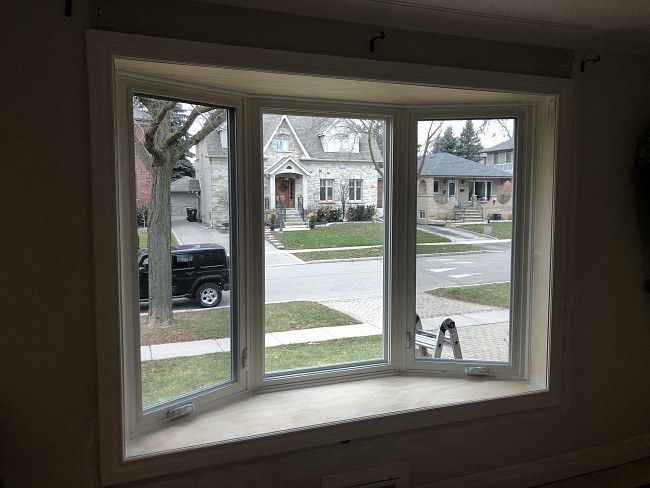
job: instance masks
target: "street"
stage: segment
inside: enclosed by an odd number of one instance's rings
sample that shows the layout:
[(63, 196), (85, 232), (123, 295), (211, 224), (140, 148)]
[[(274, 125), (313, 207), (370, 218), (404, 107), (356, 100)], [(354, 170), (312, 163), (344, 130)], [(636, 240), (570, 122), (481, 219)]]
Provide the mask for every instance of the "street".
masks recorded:
[[(277, 302), (293, 300), (323, 300), (375, 296), (380, 295), (382, 291), (382, 259), (366, 259), (368, 260), (322, 261), (276, 265), (266, 265), (266, 302)], [(502, 243), (496, 241), (492, 247), (502, 250), (483, 252), (477, 252), (419, 256), (417, 262), (416, 287), (417, 291), (424, 291), (436, 288), (508, 281), (510, 280), (510, 247), (508, 242)], [(173, 306), (177, 310), (187, 310), (197, 308), (194, 301), (186, 299), (176, 299)], [(230, 292), (224, 292), (222, 301), (219, 307), (228, 307), (230, 303)], [(146, 302), (140, 306), (142, 312), (146, 311)]]

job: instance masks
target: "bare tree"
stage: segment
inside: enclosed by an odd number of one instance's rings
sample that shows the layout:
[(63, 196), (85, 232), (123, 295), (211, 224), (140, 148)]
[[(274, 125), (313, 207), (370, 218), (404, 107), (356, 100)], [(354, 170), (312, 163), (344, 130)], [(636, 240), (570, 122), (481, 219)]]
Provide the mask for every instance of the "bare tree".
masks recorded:
[(427, 134), (425, 139), (418, 149), (422, 148), (421, 149), (418, 163), (417, 164), (417, 177), (420, 176), (423, 168), (426, 157), (429, 153), (433, 145), (435, 139), (439, 134), (444, 123), (443, 121), (437, 121), (431, 120), (429, 126), (427, 130)]
[(483, 121), (477, 130), (478, 134), (489, 134), (492, 130), (492, 135), (495, 136), (499, 133), (506, 136), (509, 140), (513, 137), (511, 132), (508, 126), (509, 119), (488, 119)]
[(345, 219), (346, 215), (346, 208), (349, 197), (349, 190), (350, 186), (348, 176), (340, 179), (339, 188), (340, 198), (342, 210), (342, 219)]
[[(170, 324), (173, 320), (172, 305), (171, 222), (171, 208), (170, 189), (173, 167), (191, 147), (206, 136), (226, 119), (226, 111), (213, 107), (138, 96), (134, 98), (134, 105), (140, 105), (146, 109), (148, 116), (143, 139), (136, 138), (135, 145), (136, 154), (148, 170), (152, 179), (152, 194), (149, 218), (148, 236), (149, 258), (149, 313), (148, 322), (149, 326)], [(199, 117), (204, 119), (203, 125), (195, 134), (190, 134), (191, 129)]]

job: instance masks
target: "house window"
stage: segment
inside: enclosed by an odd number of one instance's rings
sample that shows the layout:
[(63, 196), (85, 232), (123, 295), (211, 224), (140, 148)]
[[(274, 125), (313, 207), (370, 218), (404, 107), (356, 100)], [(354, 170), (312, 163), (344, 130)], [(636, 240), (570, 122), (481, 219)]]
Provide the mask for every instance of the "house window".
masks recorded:
[(434, 179), (433, 184), (433, 192), (434, 194), (438, 194), (440, 190), (440, 183), (438, 179)]
[(426, 217), (426, 212), (424, 210), (420, 210), (418, 211), (419, 217), (419, 219), (425, 219)]
[(495, 165), (499, 164), (499, 153), (497, 153), (495, 152), (493, 156), (493, 164)]
[(333, 200), (334, 180), (332, 179), (320, 179), (320, 201), (329, 201)]
[[(499, 237), (505, 240), (496, 253), (483, 253), (479, 244), (473, 252), (452, 243), (445, 244), (445, 257), (438, 258), (434, 256), (440, 243), (416, 228), (415, 275), (415, 313), (417, 320), (413, 333), (415, 344), (413, 367), (436, 368), (438, 363), (444, 363), (449, 370), (462, 371), (466, 362), (479, 363), (494, 373), (510, 371), (517, 360), (516, 352), (510, 346), (515, 338), (519, 339), (526, 332), (523, 322), (513, 320), (513, 296), (521, 292), (520, 288), (511, 286), (512, 264), (517, 247), (512, 245), (511, 235), (512, 223), (499, 223)], [(472, 202), (474, 195), (479, 202), (486, 202), (492, 194), (492, 181), (472, 178), (468, 185), (467, 199)], [(470, 205), (454, 215), (457, 219), (482, 221), (484, 210), (476, 210)], [(463, 172), (469, 176), (477, 176), (485, 173), (485, 167), (480, 163), (464, 163)], [(461, 301), (466, 309), (460, 313), (449, 308), (449, 299)], [(434, 124), (465, 126), (465, 120), (434, 120)], [(455, 183), (449, 180), (449, 196), (455, 195), (457, 189)], [(419, 119), (419, 125), (426, 127), (431, 125), (432, 119)], [(491, 297), (481, 303), (474, 298), (477, 294)], [(463, 251), (463, 259), (453, 259), (453, 253)], [(436, 342), (441, 333), (451, 342)], [(516, 127), (516, 120), (508, 119), (503, 122)], [(423, 137), (429, 137), (427, 131), (421, 129), (417, 132)], [(420, 139), (419, 146), (426, 146), (432, 142)], [(491, 314), (489, 320), (480, 314), (489, 310)], [(479, 124), (490, 125), (490, 120), (479, 120)], [(440, 170), (432, 165), (427, 171)], [(419, 219), (423, 218), (424, 211), (419, 210)], [(518, 195), (518, 191), (513, 191), (513, 201)], [(472, 325), (468, 326), (467, 317), (471, 317)], [(513, 188), (518, 190), (517, 182), (513, 181)], [(453, 347), (456, 339), (460, 342), (458, 347)], [(448, 329), (449, 320), (455, 325)], [(484, 348), (487, 341), (491, 344)]]
[[(351, 202), (361, 202), (363, 179), (348, 177), (358, 172), (359, 158), (352, 162), (340, 161), (327, 167), (336, 178), (320, 178), (318, 202), (309, 201), (309, 192), (303, 202), (303, 208), (314, 208), (315, 218), (322, 223), (340, 223), (340, 225), (320, 226), (317, 231), (305, 233), (300, 258), (307, 262), (325, 261), (315, 266), (277, 267), (273, 257), (269, 255), (265, 273), (265, 315), (264, 356), (262, 377), (266, 384), (280, 384), (304, 380), (304, 375), (321, 376), (338, 376), (351, 374), (356, 368), (385, 367), (389, 344), (386, 340), (384, 317), (384, 261), (382, 257), (384, 229), (383, 222), (374, 220), (374, 208), (356, 204), (346, 209), (348, 222), (343, 222), (342, 206), (333, 201), (347, 198)], [(347, 271), (355, 275), (354, 282), (368, 293), (367, 297), (358, 296), (351, 308), (342, 302), (349, 294), (339, 286), (331, 288), (318, 284), (324, 276), (336, 276), (340, 269), (339, 262), (351, 253), (349, 249), (336, 249), (364, 241), (368, 246), (361, 254), (373, 258), (372, 272), (368, 273), (368, 263), (350, 262), (346, 265)], [(286, 115), (302, 144), (311, 149), (311, 156), (317, 158), (324, 155), (316, 153), (320, 127), (348, 124), (358, 126), (367, 121), (305, 113), (305, 109), (299, 114)], [(345, 330), (358, 330), (360, 310), (372, 334), (346, 335)], [(305, 337), (312, 337), (305, 343), (289, 343), (290, 331), (303, 328)], [(263, 126), (269, 126), (281, 114), (268, 111), (262, 113)], [(382, 160), (381, 153), (371, 156), (369, 151), (360, 157), (369, 168), (373, 160)], [(303, 161), (306, 171), (318, 172), (324, 163)], [(372, 120), (381, 134), (386, 132), (384, 120)], [(376, 182), (380, 174), (375, 171), (367, 177)], [(285, 249), (294, 249), (288, 239), (284, 244)], [(280, 102), (276, 102), (279, 110), (284, 108)], [(266, 143), (262, 134), (261, 147)], [(327, 203), (319, 207), (319, 200)], [(287, 271), (291, 278), (287, 282)]]
[(470, 184), (470, 190), (469, 197), (470, 201), (475, 195), (478, 201), (484, 202), (488, 200), (492, 194), (492, 182), (490, 181), (477, 180)]
[(512, 162), (512, 154), (514, 154), (510, 151), (509, 151), (505, 153), (505, 163), (507, 164), (511, 164)]
[(275, 137), (273, 143), (275, 150), (285, 152), (290, 150), (290, 136), (285, 133), (278, 133)]
[[(96, 292), (98, 361), (101, 413), (102, 473), (109, 473), (106, 485), (154, 475), (164, 462), (165, 473), (204, 467), (220, 459), (243, 459), (241, 438), (253, 453), (277, 454), (290, 443), (298, 448), (329, 443), (333, 439), (393, 433), (395, 426), (385, 417), (399, 413), (407, 428), (430, 428), (438, 422), (484, 417), (482, 406), (469, 404), (490, 399), (489, 415), (503, 407), (509, 412), (557, 404), (561, 365), (549, 369), (550, 357), (559, 361), (562, 348), (554, 329), (562, 316), (550, 292), (563, 282), (553, 276), (557, 222), (562, 243), (567, 224), (554, 216), (555, 207), (566, 203), (553, 184), (567, 174), (557, 131), (570, 114), (553, 112), (567, 106), (568, 82), (538, 78), (530, 90), (518, 92), (529, 77), (505, 79), (494, 96), (495, 78), (447, 70), (442, 80), (431, 69), (402, 74), (380, 62), (359, 70), (342, 60), (341, 73), (352, 72), (344, 79), (318, 77), (323, 64), (300, 58), (306, 75), (228, 68), (228, 76), (214, 76), (220, 85), (206, 86), (206, 70), (224, 69), (231, 49), (199, 45), (224, 63), (208, 67), (203, 57), (193, 61), (193, 50), (176, 50), (189, 58), (175, 64), (161, 47), (159, 61), (118, 35), (89, 33), (89, 52), (101, 52), (90, 75), (92, 107)], [(136, 239), (142, 231), (136, 224), (134, 167), (136, 154), (132, 109), (133, 95), (156, 99), (163, 105), (179, 101), (181, 111), (198, 106), (218, 114), (207, 129), (228, 125), (228, 149), (226, 158), (206, 158), (213, 181), (201, 197), (227, 226), (209, 239), (218, 239), (228, 281), (173, 296), (202, 303), (208, 324), (199, 337), (181, 323), (170, 339), (180, 342), (201, 342), (198, 355), (156, 358), (155, 353), (170, 349), (169, 338), (151, 337), (172, 329), (139, 327), (141, 290), (139, 262), (147, 248)], [(456, 258), (433, 229), (419, 229), (414, 215), (434, 215), (417, 207), (417, 159), (418, 122), (481, 120), (487, 118), (515, 117), (518, 174), (511, 187), (514, 221), (510, 252), (484, 253), (470, 247)], [(274, 135), (262, 122), (265, 115), (290, 114), (311, 119), (324, 117), (378, 124), (382, 137), (362, 149), (353, 162), (325, 157), (322, 143), (304, 144), (308, 157), (300, 158), (305, 210), (318, 211), (327, 222), (338, 220), (334, 182), (346, 177), (352, 165), (366, 164), (378, 174), (374, 185), (364, 176), (367, 192), (382, 185), (383, 218), (316, 227), (309, 239), (323, 239), (316, 249), (286, 239), (286, 246), (300, 246), (288, 263), (275, 261), (288, 256), (266, 252), (263, 205), (276, 171), (261, 153)], [(431, 304), (439, 289), (483, 285), (486, 253), (506, 271), (505, 306), (499, 306), (497, 335), (489, 336), (508, 350), (473, 347), (473, 343), (492, 344), (481, 337), (487, 324), (474, 321), (486, 310), (462, 300), (464, 313)], [(455, 320), (463, 358), (454, 358), (447, 342), (440, 358), (425, 354), (421, 329), (433, 333), (446, 316)], [(146, 232), (158, 225), (163, 234), (148, 236), (148, 273), (173, 271), (169, 252), (155, 254), (153, 248), (173, 236), (152, 214)], [(153, 82), (147, 75), (156, 63), (165, 68), (171, 63), (186, 76), (165, 81), (162, 68)], [(286, 343), (287, 334), (298, 327), (307, 339), (300, 347)], [(353, 238), (333, 233), (351, 223), (364, 227)], [(254, 95), (233, 95), (245, 80), (259, 88)], [(275, 87), (286, 87), (284, 93), (262, 93), (266, 82), (277, 75)], [(456, 193), (456, 177), (441, 176), (449, 197)], [(186, 452), (209, 444), (215, 455), (187, 456)], [(174, 436), (163, 431), (175, 417), (197, 415), (173, 424)], [(490, 381), (463, 381), (464, 375), (489, 375)], [(374, 81), (381, 70), (401, 82)], [(450, 201), (442, 219), (457, 219)], [(423, 413), (445, 406), (445, 418)], [(376, 148), (375, 163), (358, 158)], [(400, 104), (425, 97), (422, 108)], [(255, 67), (253, 52), (238, 61)], [(351, 104), (351, 93), (368, 103)], [(390, 100), (373, 100), (372, 93), (381, 93)], [(349, 257), (364, 257), (357, 269)], [(319, 100), (309, 100), (309, 93), (319, 93)], [(344, 105), (335, 97), (345, 92)]]
[(349, 201), (362, 201), (362, 180), (349, 180)]

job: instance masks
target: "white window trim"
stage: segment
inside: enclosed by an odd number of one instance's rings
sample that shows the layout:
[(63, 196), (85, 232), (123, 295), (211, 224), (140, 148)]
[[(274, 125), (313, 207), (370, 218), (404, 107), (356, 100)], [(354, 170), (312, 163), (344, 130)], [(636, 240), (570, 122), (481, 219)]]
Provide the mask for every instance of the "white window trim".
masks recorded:
[[(332, 202), (334, 198), (334, 178), (320, 178), (319, 191), (319, 202)], [(323, 194), (323, 189), (325, 190), (324, 192), (325, 198), (322, 198)], [(325, 184), (322, 183), (325, 182)]]
[[(355, 195), (358, 193), (358, 198), (347, 198), (351, 202), (363, 202), (363, 180), (358, 178), (354, 178), (349, 180), (349, 184), (350, 186), (349, 190), (353, 191)], [(351, 183), (354, 182), (354, 185)]]
[[(568, 229), (566, 179), (569, 133), (570, 81), (545, 78), (354, 59), (338, 59), (332, 64), (331, 57), (269, 51), (92, 31), (88, 35), (93, 177), (93, 221), (95, 237), (96, 314), (99, 387), (101, 469), (103, 482), (113, 483), (306, 447), (369, 435), (378, 435), (448, 422), (556, 405), (560, 399), (561, 347), (561, 332), (566, 313), (561, 300), (565, 283), (560, 274), (552, 274), (553, 265), (562, 270), (558, 257), (566, 248)], [(530, 354), (524, 381), (469, 381), (463, 378), (414, 377), (409, 379), (428, 391), (443, 384), (452, 385), (452, 396), (463, 392), (467, 401), (457, 402), (443, 394), (420, 405), (414, 400), (406, 407), (393, 404), (391, 410), (377, 414), (346, 412), (326, 426), (314, 422), (282, 435), (275, 432), (255, 435), (237, 442), (220, 442), (216, 434), (201, 447), (197, 439), (188, 446), (160, 445), (166, 456), (155, 456), (156, 448), (135, 453), (134, 446), (155, 439), (156, 433), (133, 440), (125, 434), (129, 431), (128, 396), (123, 396), (123, 378), (135, 373), (120, 361), (123, 345), (133, 343), (116, 327), (130, 310), (129, 289), (121, 290), (119, 269), (130, 270), (133, 264), (118, 248), (129, 249), (130, 231), (119, 233), (115, 223), (118, 213), (128, 222), (132, 209), (117, 206), (116, 192), (119, 180), (127, 191), (133, 180), (121, 181), (115, 167), (114, 150), (116, 137), (112, 103), (114, 62), (116, 58), (148, 60), (261, 69), (318, 75), (438, 86), (447, 86), (488, 91), (531, 93), (542, 98), (530, 121), (535, 133), (546, 135), (536, 146), (524, 144), (517, 155), (517, 161), (533, 158), (544, 163), (535, 165), (533, 173), (522, 173), (536, 191), (520, 205), (527, 211), (535, 207), (535, 218), (530, 231), (540, 238), (519, 255), (516, 269), (523, 270), (536, 293), (527, 297), (531, 319), (545, 321), (546, 327), (532, 327)], [(411, 319), (414, 311), (407, 298), (413, 296), (414, 256), (414, 219), (397, 219), (389, 229), (388, 244), (393, 262), (389, 281), (406, 285), (393, 292), (393, 305), (388, 313), (392, 324)], [(408, 193), (409, 181), (415, 181), (414, 168), (408, 173), (397, 173), (385, 190), (387, 206), (396, 215), (415, 215), (415, 192)], [(263, 245), (261, 213), (245, 207), (245, 198), (239, 211), (255, 217), (242, 224), (243, 235), (252, 236), (259, 230), (260, 238), (241, 245), (248, 258), (242, 261), (242, 277), (250, 272), (245, 266), (258, 266), (255, 260)], [(399, 130), (393, 140), (396, 154), (408, 154), (416, 148), (415, 136)], [(209, 89), (195, 87), (197, 97), (191, 97), (185, 85), (182, 97), (208, 101)], [(245, 195), (262, 195), (261, 179), (247, 186)], [(258, 318), (240, 305), (237, 311), (243, 321)], [(254, 404), (275, 398), (272, 394), (243, 399)], [(208, 414), (188, 420), (186, 426), (210, 420)], [(400, 377), (371, 379), (363, 385), (396, 380)], [(394, 347), (405, 345), (406, 337), (391, 337)], [(409, 124), (408, 116), (399, 114), (395, 125)], [(324, 385), (339, 391), (351, 383)], [(239, 283), (242, 292), (251, 292), (251, 283)], [(130, 106), (116, 107), (123, 116), (130, 110)], [(549, 200), (549, 188), (560, 190)], [(555, 109), (557, 116), (548, 118), (548, 109)], [(285, 392), (289, 398), (301, 391)], [(558, 205), (565, 213), (553, 213)], [(176, 448), (184, 452), (169, 453)]]

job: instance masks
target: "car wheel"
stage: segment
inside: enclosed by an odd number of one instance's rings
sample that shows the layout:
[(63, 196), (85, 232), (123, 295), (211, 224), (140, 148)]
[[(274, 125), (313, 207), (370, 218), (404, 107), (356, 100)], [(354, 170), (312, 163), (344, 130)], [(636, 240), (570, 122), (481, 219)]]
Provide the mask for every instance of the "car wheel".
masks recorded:
[(196, 299), (199, 305), (205, 308), (215, 307), (221, 302), (222, 296), (222, 292), (219, 286), (215, 284), (211, 283), (205, 283), (199, 287), (196, 293)]

